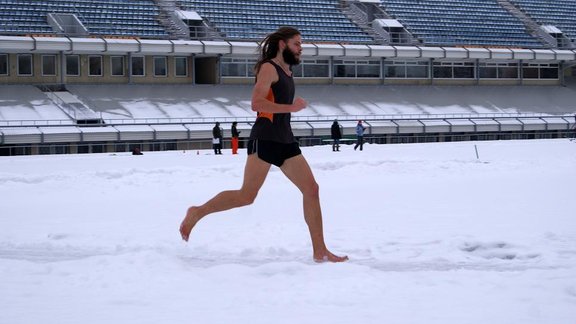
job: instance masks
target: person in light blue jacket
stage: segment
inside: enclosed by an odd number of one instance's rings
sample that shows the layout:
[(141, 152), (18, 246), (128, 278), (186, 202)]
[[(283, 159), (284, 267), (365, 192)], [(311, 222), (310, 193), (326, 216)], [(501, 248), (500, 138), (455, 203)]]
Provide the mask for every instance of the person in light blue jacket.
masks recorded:
[(357, 125), (356, 128), (357, 142), (354, 148), (355, 151), (359, 146), (361, 151), (363, 150), (363, 138), (366, 127), (364, 127), (361, 120), (359, 120)]

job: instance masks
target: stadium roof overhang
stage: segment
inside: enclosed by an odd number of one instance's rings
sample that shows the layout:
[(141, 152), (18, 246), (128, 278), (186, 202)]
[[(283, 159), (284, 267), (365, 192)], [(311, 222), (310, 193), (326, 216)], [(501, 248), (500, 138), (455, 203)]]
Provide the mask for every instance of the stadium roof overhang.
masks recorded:
[[(188, 40), (149, 40), (129, 38), (81, 38), (59, 37), (17, 36), (0, 36), (0, 47), (4, 53), (20, 53), (25, 52), (40, 53), (59, 52), (81, 54), (126, 54), (130, 53), (136, 55), (256, 55), (259, 43), (252, 42), (210, 41)], [(576, 61), (576, 50), (540, 49), (499, 48), (479, 47), (435, 47), (413, 46), (362, 45), (342, 44), (328, 44), (308, 43), (303, 46), (303, 57), (382, 58), (415, 59), (473, 59), (496, 60), (537, 60)]]

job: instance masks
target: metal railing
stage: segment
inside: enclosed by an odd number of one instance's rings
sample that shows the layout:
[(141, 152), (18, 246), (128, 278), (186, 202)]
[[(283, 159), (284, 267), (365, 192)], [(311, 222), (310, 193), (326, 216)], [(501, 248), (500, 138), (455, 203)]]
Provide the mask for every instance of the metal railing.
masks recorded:
[[(360, 120), (367, 121), (411, 120), (434, 120), (457, 119), (483, 119), (506, 118), (534, 118), (547, 117), (574, 118), (574, 112), (564, 112), (555, 114), (541, 113), (481, 113), (477, 114), (471, 113), (435, 114), (393, 114), (371, 115), (333, 115), (311, 116), (296, 116), (292, 115), (291, 122), (331, 122), (335, 120), (342, 121), (356, 121)], [(176, 125), (187, 124), (209, 124), (217, 122), (224, 123), (231, 123), (235, 121), (241, 123), (254, 123), (256, 116), (244, 117), (204, 117), (182, 118), (104, 118), (100, 112), (100, 118), (103, 122), (100, 126), (131, 125), (168, 125), (172, 124)], [(67, 119), (65, 120), (0, 120), (0, 127), (28, 127), (61, 126), (73, 126), (77, 125), (75, 121)]]
[[(187, 151), (208, 150), (201, 154), (209, 153), (212, 148), (211, 139), (193, 139), (191, 140), (133, 141), (111, 142), (77, 143), (21, 144), (5, 146), (0, 145), (0, 156), (12, 156), (46, 154), (69, 154), (100, 153), (113, 154), (122, 153), (129, 154), (136, 146), (145, 153), (155, 151)], [(448, 134), (388, 134), (368, 135), (364, 137), (364, 143), (377, 144), (399, 144), (445, 142), (478, 141), (507, 140), (550, 139), (569, 138), (573, 141), (576, 137), (576, 131), (572, 130), (553, 131), (517, 132), (491, 132)], [(331, 142), (326, 140), (327, 136), (317, 136), (313, 137), (299, 137), (300, 146), (327, 146), (328, 151), (331, 146)], [(341, 141), (341, 147), (354, 144), (355, 137), (345, 137), (350, 141)], [(231, 148), (230, 139), (225, 139), (222, 148), (226, 150)], [(240, 138), (240, 148), (246, 148), (248, 138)]]

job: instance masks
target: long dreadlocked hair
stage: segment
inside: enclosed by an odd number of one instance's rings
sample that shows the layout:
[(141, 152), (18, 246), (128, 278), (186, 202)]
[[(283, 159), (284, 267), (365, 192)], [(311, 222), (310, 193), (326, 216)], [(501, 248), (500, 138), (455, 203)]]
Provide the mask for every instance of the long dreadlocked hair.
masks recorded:
[(269, 34), (259, 45), (259, 49), (260, 55), (254, 69), (257, 76), (261, 66), (264, 62), (273, 59), (277, 55), (279, 48), (279, 41), (286, 41), (293, 37), (297, 35), (301, 35), (300, 31), (295, 28), (291, 27), (281, 27), (273, 33)]

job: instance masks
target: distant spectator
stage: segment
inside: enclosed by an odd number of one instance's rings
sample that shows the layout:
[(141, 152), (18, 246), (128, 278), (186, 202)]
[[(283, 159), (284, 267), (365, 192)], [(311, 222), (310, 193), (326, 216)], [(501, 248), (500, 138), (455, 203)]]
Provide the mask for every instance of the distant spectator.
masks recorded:
[(239, 136), (241, 132), (237, 130), (237, 123), (235, 120), (232, 124), (231, 131), (232, 141), (231, 139), (232, 145), (232, 154), (237, 154), (239, 143)]
[(221, 155), (222, 153), (221, 151), (222, 147), (223, 137), (222, 135), (223, 131), (221, 127), (219, 122), (216, 122), (216, 123), (212, 131), (213, 135), (213, 148), (216, 155)]
[(332, 147), (333, 151), (339, 151), (340, 143), (340, 139), (342, 138), (342, 134), (341, 127), (336, 119), (334, 121), (331, 127), (331, 137), (333, 141)]
[(140, 149), (139, 147), (134, 147), (132, 151), (132, 155), (143, 155), (143, 154)]
[(366, 127), (364, 127), (361, 120), (359, 120), (357, 125), (356, 128), (357, 142), (354, 148), (355, 151), (359, 146), (361, 151), (363, 150), (363, 142), (364, 142), (363, 138)]
[(574, 124), (572, 128), (573, 133), (572, 135), (572, 139), (575, 140), (576, 140), (576, 113), (574, 116), (575, 122), (574, 120)]

